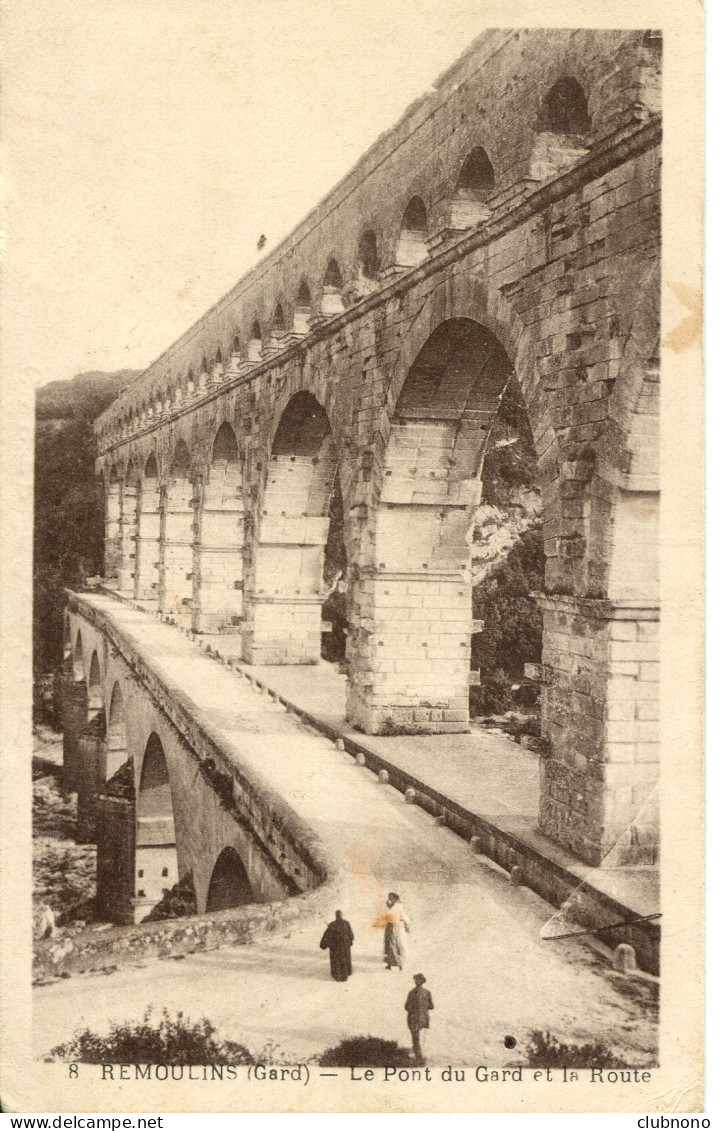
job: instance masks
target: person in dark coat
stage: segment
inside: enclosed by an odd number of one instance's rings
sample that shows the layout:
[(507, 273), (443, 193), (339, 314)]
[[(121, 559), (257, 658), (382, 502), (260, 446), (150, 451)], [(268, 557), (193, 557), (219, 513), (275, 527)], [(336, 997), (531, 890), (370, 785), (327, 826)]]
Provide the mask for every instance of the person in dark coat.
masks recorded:
[(413, 1052), (416, 1062), (423, 1065), (424, 1061), (421, 1036), (423, 1030), (428, 1029), (430, 1024), (429, 1011), (435, 1007), (430, 993), (425, 987), (426, 979), (421, 972), (414, 976), (415, 988), (410, 991), (406, 999), (405, 1008), (407, 1012), (407, 1023), (412, 1035)]
[(337, 910), (335, 914), (335, 920), (328, 925), (321, 939), (320, 948), (329, 950), (331, 976), (337, 981), (345, 981), (352, 972), (351, 949), (354, 939), (353, 933), (349, 922), (343, 918), (342, 911)]

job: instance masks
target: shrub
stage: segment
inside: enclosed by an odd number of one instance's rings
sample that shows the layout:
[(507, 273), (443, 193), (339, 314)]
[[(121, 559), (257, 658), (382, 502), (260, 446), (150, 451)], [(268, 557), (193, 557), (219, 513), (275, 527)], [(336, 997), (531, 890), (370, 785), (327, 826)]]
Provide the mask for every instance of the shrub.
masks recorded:
[(525, 663), (540, 662), (542, 654), (542, 615), (530, 593), (543, 589), (544, 557), (542, 531), (537, 527), (522, 534), (501, 566), (473, 588), (473, 616), (484, 621), (483, 632), (473, 636), (471, 664), (481, 672), (482, 684), (475, 691), (471, 705), (471, 713), (484, 715), (503, 712), (517, 703), (511, 685), (522, 682)]
[(181, 918), (197, 914), (197, 904), (195, 891), (191, 875), (188, 874), (179, 880), (173, 887), (166, 891), (162, 898), (142, 921), (144, 923), (162, 920)]
[(252, 1064), (252, 1059), (246, 1047), (236, 1042), (220, 1040), (212, 1023), (206, 1017), (193, 1023), (180, 1012), (173, 1019), (167, 1010), (163, 1010), (159, 1023), (151, 1020), (152, 1011), (148, 1008), (140, 1023), (113, 1023), (108, 1034), (100, 1035), (87, 1029), (77, 1032), (71, 1040), (52, 1049), (45, 1058), (46, 1061), (68, 1061), (86, 1063), (127, 1063), (185, 1065), (201, 1065), (206, 1064), (225, 1065)]
[(560, 1041), (548, 1031), (532, 1030), (527, 1048), (527, 1064), (531, 1067), (556, 1067), (589, 1068), (593, 1067), (616, 1068), (628, 1067), (627, 1062), (616, 1056), (605, 1042), (599, 1040), (583, 1044), (568, 1044)]
[(415, 1066), (415, 1061), (410, 1050), (399, 1045), (395, 1042), (376, 1037), (366, 1036), (349, 1038), (337, 1045), (324, 1051), (318, 1062), (319, 1066), (328, 1067), (382, 1067), (386, 1066), (403, 1067)]

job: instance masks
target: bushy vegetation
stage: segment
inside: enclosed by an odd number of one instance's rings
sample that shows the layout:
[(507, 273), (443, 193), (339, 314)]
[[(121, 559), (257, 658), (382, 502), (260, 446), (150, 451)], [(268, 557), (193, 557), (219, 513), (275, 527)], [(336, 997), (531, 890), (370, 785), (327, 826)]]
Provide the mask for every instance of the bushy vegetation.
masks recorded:
[(142, 921), (144, 923), (170, 919), (181, 918), (197, 914), (197, 904), (195, 891), (191, 875), (186, 875), (179, 880), (162, 898)]
[(71, 1040), (52, 1049), (44, 1060), (87, 1063), (125, 1063), (187, 1065), (245, 1065), (254, 1063), (246, 1047), (236, 1042), (222, 1040), (218, 1037), (215, 1026), (206, 1018), (193, 1022), (180, 1011), (174, 1018), (164, 1009), (158, 1022), (152, 1019), (152, 1010), (148, 1009), (139, 1023), (124, 1022), (113, 1024), (107, 1034), (97, 1034), (87, 1028), (76, 1033)]
[(517, 380), (512, 378), (506, 388), (493, 427), (482, 469), (483, 501), (492, 505), (516, 505), (518, 489), (535, 487), (537, 483), (537, 471), (535, 449), (524, 399)]
[(541, 591), (544, 583), (544, 554), (542, 532), (538, 527), (522, 533), (502, 565), (488, 577), (475, 585), (473, 592), (473, 617), (484, 621), (483, 631), (472, 637), (471, 667), (481, 671), (482, 685), (472, 689), (471, 708), (473, 714), (482, 715), (500, 713), (517, 706), (532, 707), (534, 691), (529, 688), (520, 688), (518, 694), (512, 691), (513, 684), (522, 684), (525, 664), (540, 662), (542, 653), (542, 614), (530, 593)]
[(410, 1049), (398, 1045), (396, 1041), (387, 1040), (377, 1037), (365, 1036), (349, 1038), (328, 1049), (319, 1057), (318, 1064), (322, 1067), (382, 1067), (386, 1066), (403, 1067), (413, 1067), (416, 1063)]
[(628, 1067), (627, 1062), (616, 1056), (605, 1042), (601, 1040), (580, 1044), (560, 1042), (554, 1035), (547, 1031), (532, 1030), (527, 1048), (527, 1065), (531, 1067), (552, 1067), (589, 1068), (593, 1067), (616, 1068)]
[(329, 511), (329, 525), (323, 565), (323, 578), (325, 586), (332, 589), (323, 604), (322, 613), (323, 619), (332, 625), (332, 631), (323, 634), (321, 644), (322, 658), (332, 663), (342, 662), (345, 658), (345, 648), (348, 625), (346, 583), (347, 585), (347, 557), (344, 539), (344, 514), (339, 475), (336, 475)]
[(103, 503), (94, 470), (96, 452), (92, 421), (130, 381), (135, 372), (127, 370), (112, 374), (93, 373), (83, 374), (68, 382), (55, 382), (38, 390), (36, 400), (33, 614), (34, 671), (37, 679), (52, 670), (62, 659), (62, 630), (61, 626), (62, 588), (81, 586), (87, 577), (101, 573), (103, 560)]
[[(487, 716), (519, 709), (532, 715), (537, 699), (537, 689), (524, 682), (524, 664), (540, 662), (542, 653), (542, 615), (532, 595), (544, 590), (545, 558), (539, 508), (536, 457), (526, 407), (516, 379), (512, 379), (507, 386), (492, 431), (482, 470), (484, 505), (497, 508), (511, 530), (517, 524), (517, 538), (507, 554), (476, 582), (473, 588), (473, 617), (484, 622), (483, 631), (473, 636), (470, 667), (480, 671), (482, 684), (470, 690), (470, 711), (472, 716)], [(537, 508), (528, 510), (530, 502)], [(529, 733), (524, 725), (521, 733)]]
[(130, 758), (121, 765), (112, 777), (108, 780), (103, 789), (103, 793), (107, 795), (121, 798), (128, 801), (135, 801), (134, 772), (133, 762)]

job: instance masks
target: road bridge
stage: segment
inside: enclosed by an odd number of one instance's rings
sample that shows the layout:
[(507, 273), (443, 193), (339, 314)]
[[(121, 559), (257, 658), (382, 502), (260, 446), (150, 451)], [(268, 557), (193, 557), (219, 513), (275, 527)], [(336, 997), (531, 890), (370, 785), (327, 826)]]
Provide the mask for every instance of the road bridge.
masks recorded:
[[(116, 838), (114, 861), (140, 890), (130, 910), (143, 912), (175, 875), (190, 875), (200, 914), (173, 920), (63, 934), (38, 944), (40, 975), (55, 974), (55, 981), (36, 988), (34, 1039), (39, 1056), (83, 1025), (104, 1032), (110, 1022), (140, 1020), (149, 1005), (212, 1020), (224, 1036), (247, 1043), (256, 1058), (273, 1041), (285, 1058), (315, 1055), (338, 1040), (368, 1032), (407, 1044), (403, 1007), (410, 975), (421, 968), (430, 980), (437, 1006), (429, 1051), (433, 1063), (497, 1065), (521, 1055), (531, 1029), (540, 1028), (581, 1043), (601, 1037), (628, 1064), (652, 1065), (657, 1056), (652, 977), (623, 978), (581, 938), (546, 940), (554, 908), (531, 887), (530, 870), (520, 884), (454, 831), (450, 797), (442, 824), (418, 794), (411, 805), (401, 790), (384, 783), (376, 769), (337, 744), (284, 706), (299, 686), (268, 694), (269, 672), (218, 660), (178, 627), (106, 594), (85, 594), (68, 599), (68, 686), (92, 687), (93, 710), (108, 711), (113, 725), (93, 749), (69, 722), (69, 746), (86, 743), (73, 764), (82, 775), (94, 760), (130, 758), (134, 771), (138, 850)], [(534, 757), (503, 737), (462, 736), (462, 743), (483, 745), (489, 771), (477, 789), (488, 820), (503, 804), (505, 817), (531, 819)], [(388, 890), (400, 891), (411, 919), (405, 971), (388, 973), (382, 963), (382, 932), (373, 925)], [(337, 906), (344, 910), (355, 930), (354, 976), (343, 986), (332, 981), (318, 939)], [(378, 739), (390, 763), (394, 744), (433, 744), (439, 756), (451, 760), (455, 735)], [(492, 765), (513, 752), (529, 783), (515, 792)], [(448, 778), (464, 768), (465, 806), (470, 806), (469, 751), (463, 751)], [(100, 812), (117, 821), (117, 796), (100, 798)], [(506, 1050), (507, 1034), (520, 1042), (516, 1054)], [(353, 731), (357, 742), (375, 741)]]
[(314, 664), (321, 656), (324, 553), (334, 492), (341, 515), (348, 611), (346, 719), (368, 735), (466, 732), (472, 632), (470, 540), (492, 430), (508, 398), (521, 405), (534, 450), (546, 563), (544, 589), (537, 597), (543, 620), (540, 827), (543, 833), (593, 866), (623, 839), (628, 863), (654, 861), (658, 826), (648, 803), (658, 777), (658, 549), (660, 37), (655, 31), (529, 30), (485, 32), (298, 227), (141, 375), (97, 421), (98, 469), (106, 502), (105, 577), (121, 593), (145, 601), (197, 633), (236, 634), (238, 651), (249, 664)]

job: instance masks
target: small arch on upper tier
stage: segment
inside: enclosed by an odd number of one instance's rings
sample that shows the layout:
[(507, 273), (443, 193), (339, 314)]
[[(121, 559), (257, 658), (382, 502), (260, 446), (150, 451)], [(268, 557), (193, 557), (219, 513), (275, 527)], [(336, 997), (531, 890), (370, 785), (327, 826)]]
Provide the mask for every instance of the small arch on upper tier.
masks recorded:
[(413, 267), (427, 257), (427, 242), (429, 234), (427, 212), (424, 202), (419, 196), (413, 196), (409, 202), (404, 212), (396, 252), (396, 265), (404, 267)]
[(484, 148), (478, 145), (473, 148), (464, 160), (457, 182), (451, 208), (451, 227), (459, 229), (468, 228), (488, 217), (489, 213), (486, 202), (495, 187), (495, 176), (493, 167)]
[(344, 304), (342, 293), (343, 284), (342, 275), (337, 261), (334, 257), (329, 260), (323, 280), (321, 307), (321, 313), (330, 316), (343, 312)]
[(294, 309), (294, 321), (293, 328), (294, 332), (302, 334), (307, 333), (310, 323), (312, 302), (310, 289), (306, 280), (302, 279), (299, 286)]
[(531, 179), (542, 180), (558, 175), (567, 168), (573, 165), (587, 154), (592, 125), (588, 111), (586, 94), (579, 82), (571, 76), (564, 76), (557, 81), (546, 94), (540, 106), (530, 169)]
[(541, 113), (541, 128), (556, 134), (579, 136), (583, 137), (590, 132), (592, 125), (588, 110), (587, 96), (581, 84), (573, 76), (564, 76), (553, 85), (544, 97)]
[(380, 258), (376, 233), (370, 229), (366, 229), (361, 236), (358, 246), (358, 284), (361, 293), (368, 293), (376, 287), (380, 271)]
[(256, 319), (253, 324), (249, 341), (247, 355), (250, 362), (260, 362), (262, 353), (262, 333), (259, 321)]
[(217, 431), (213, 446), (212, 459), (212, 463), (215, 464), (222, 462), (233, 462), (239, 460), (239, 448), (234, 430), (229, 423), (224, 422)]
[(272, 330), (274, 334), (284, 334), (286, 330), (286, 322), (285, 315), (282, 304), (278, 302), (275, 309), (272, 325)]

